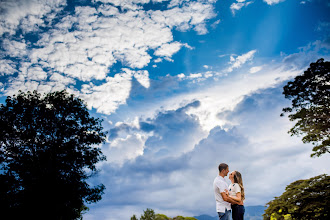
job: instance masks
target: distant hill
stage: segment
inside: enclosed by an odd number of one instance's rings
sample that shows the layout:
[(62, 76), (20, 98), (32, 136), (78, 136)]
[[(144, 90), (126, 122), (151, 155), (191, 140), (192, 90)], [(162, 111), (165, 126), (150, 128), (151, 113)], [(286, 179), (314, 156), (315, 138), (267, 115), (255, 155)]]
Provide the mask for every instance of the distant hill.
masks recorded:
[(263, 219), (262, 215), (264, 214), (264, 210), (267, 209), (263, 206), (249, 206), (245, 207), (245, 212), (244, 219), (249, 220), (261, 220)]
[[(247, 220), (261, 220), (263, 219), (262, 215), (264, 214), (265, 207), (263, 206), (246, 206), (245, 209), (244, 219)], [(219, 219), (218, 216), (214, 216), (214, 217), (207, 215), (202, 215), (198, 216), (195, 216), (193, 217), (199, 220), (217, 220)]]
[(199, 220), (217, 220), (220, 218), (216, 217), (218, 216), (212, 217), (208, 215), (202, 215), (198, 216), (195, 216), (193, 217)]

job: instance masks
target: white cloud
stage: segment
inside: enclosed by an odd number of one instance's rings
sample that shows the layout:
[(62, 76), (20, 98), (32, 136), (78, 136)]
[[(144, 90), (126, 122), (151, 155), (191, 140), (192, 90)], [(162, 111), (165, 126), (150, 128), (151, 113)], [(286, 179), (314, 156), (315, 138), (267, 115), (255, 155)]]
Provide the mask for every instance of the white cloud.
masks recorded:
[(133, 73), (135, 79), (137, 79), (137, 80), (140, 84), (146, 88), (149, 88), (150, 86), (149, 74), (148, 71), (135, 71), (134, 74)]
[(310, 3), (314, 0), (304, 0), (299, 3), (302, 4)]
[[(88, 107), (97, 109), (97, 113), (98, 112), (105, 114), (110, 114), (114, 112), (121, 105), (125, 104), (127, 99), (129, 96), (132, 86), (132, 77), (134, 77), (140, 84), (146, 88), (149, 88), (150, 84), (148, 71), (133, 71), (124, 67), (123, 72), (117, 74), (113, 77), (107, 77), (105, 82), (99, 85), (95, 85), (92, 83), (82, 85), (82, 90), (78, 91), (74, 89), (72, 92), (79, 96), (88, 103)], [(66, 82), (71, 82), (70, 80)]]
[(183, 73), (181, 73), (176, 76), (181, 79), (185, 78), (185, 74)]
[(264, 0), (264, 3), (265, 1), (268, 5), (272, 5), (277, 4), (285, 0)]
[(103, 150), (104, 155), (110, 155), (108, 156), (107, 157), (107, 163), (114, 163), (120, 165), (122, 165), (126, 160), (130, 160), (142, 155), (143, 155), (144, 144), (148, 136), (146, 135), (142, 135), (138, 133), (134, 134), (128, 135), (127, 136), (126, 138), (118, 138), (111, 142), (111, 143), (108, 147), (108, 149)]
[(107, 77), (106, 82), (98, 86), (91, 83), (83, 85), (81, 91), (78, 92), (79, 96), (88, 103), (88, 108), (96, 108), (99, 113), (109, 114), (115, 111), (118, 107), (118, 106), (126, 103), (126, 99), (128, 98), (131, 87), (132, 73), (131, 71), (127, 71), (119, 74), (117, 74), (113, 77)]
[(189, 75), (188, 78), (194, 79), (198, 78), (201, 78), (203, 75), (201, 73), (197, 73), (193, 74), (193, 73)]
[(39, 66), (27, 66), (23, 65), (20, 69), (21, 73), (27, 76), (25, 77), (30, 80), (39, 81), (43, 81), (47, 79), (47, 73)]
[[(187, 48), (192, 49), (188, 44), (173, 41), (173, 28), (182, 31), (194, 29), (200, 34), (206, 34), (205, 22), (215, 16), (213, 5), (214, 1), (204, 2), (194, 2), (184, 1), (177, 5), (173, 4), (165, 10), (152, 10), (146, 11), (140, 6), (151, 1), (146, 0), (124, 1), (111, 0), (102, 2), (113, 3), (100, 5), (99, 7), (85, 6), (76, 7), (73, 14), (62, 14), (60, 18), (55, 16), (59, 9), (65, 5), (62, 1), (56, 1), (43, 4), (39, 1), (9, 3), (2, 6), (8, 18), (2, 17), (2, 30), (13, 34), (18, 30), (25, 32), (39, 31), (40, 26), (47, 23), (49, 31), (39, 33), (39, 39), (34, 45), (21, 39), (13, 40), (5, 38), (2, 43), (4, 49), (3, 54), (19, 60), (22, 64), (20, 69), (16, 70), (14, 65), (10, 62), (3, 66), (2, 74), (11, 75), (16, 71), (20, 76), (5, 84), (6, 94), (15, 93), (15, 89), (20, 88), (24, 90), (40, 88), (44, 91), (74, 85), (73, 79), (83, 81), (84, 92), (74, 92), (80, 94), (95, 92), (100, 95), (102, 89), (113, 87), (118, 79), (109, 77), (109, 71), (115, 63), (120, 62), (126, 67), (141, 69), (150, 64), (152, 54), (160, 57), (153, 62), (159, 62), (163, 59), (173, 62), (172, 56), (180, 50), (183, 46)], [(96, 102), (89, 98), (90, 104), (101, 112), (111, 113), (121, 104), (125, 103), (123, 99), (128, 97), (129, 80), (124, 80), (123, 91), (117, 89), (111, 90), (111, 95), (117, 99), (109, 98), (110, 102), (114, 101), (114, 105), (110, 108), (106, 100)], [(144, 87), (149, 88), (148, 72), (136, 73), (135, 77)], [(45, 82), (54, 74), (58, 74), (68, 79), (57, 87), (53, 81)], [(88, 82), (106, 80), (104, 84), (96, 86)], [(52, 26), (54, 19), (60, 19)], [(117, 6), (125, 10), (118, 11)], [(155, 2), (164, 2), (161, 0), (156, 0)], [(120, 73), (119, 78), (124, 77)], [(31, 88), (26, 87), (33, 84)], [(171, 2), (163, 1), (167, 4)], [(11, 17), (11, 13), (16, 15)]]
[(205, 78), (209, 78), (215, 75), (214, 74), (214, 73), (210, 71), (207, 71), (204, 75)]
[(248, 61), (252, 60), (254, 56), (254, 54), (258, 51), (256, 50), (252, 50), (247, 53), (237, 57), (238, 58), (234, 58), (232, 55), (230, 58), (230, 62), (231, 66), (225, 71), (230, 72), (231, 72), (235, 69), (240, 67)]
[(294, 69), (286, 70), (285, 67), (279, 67), (273, 66), (264, 71), (253, 74), (239, 74), (235, 76), (222, 79), (213, 86), (209, 85), (207, 89), (197, 91), (199, 92), (194, 93), (179, 95), (171, 100), (167, 100), (164, 104), (165, 109), (167, 108), (171, 109), (178, 105), (174, 103), (181, 103), (185, 100), (198, 100), (202, 103), (198, 108), (189, 110), (188, 113), (197, 116), (204, 130), (209, 131), (216, 126), (235, 125), (235, 123), (230, 121), (226, 121), (218, 117), (218, 112), (230, 111), (234, 109), (238, 103), (242, 101), (244, 97), (256, 92), (261, 89), (265, 89), (276, 85), (279, 83), (289, 79), (301, 72), (303, 70), (298, 70)]
[(251, 73), (255, 73), (261, 71), (263, 68), (263, 66), (253, 66), (255, 67), (251, 67), (249, 71)]
[(253, 3), (252, 1), (248, 2), (245, 2), (245, 0), (237, 0), (237, 3), (232, 3), (230, 7), (231, 10), (233, 15), (235, 15), (235, 11), (237, 11), (241, 9), (241, 8), (245, 6), (245, 7)]
[(219, 18), (218, 20), (214, 22), (211, 26), (214, 30), (215, 29), (221, 21)]
[(242, 3), (238, 2), (240, 3), (232, 3), (232, 6), (231, 4), (230, 8), (233, 14), (235, 14), (235, 10), (239, 10), (246, 4)]
[(283, 59), (283, 61), (287, 67), (288, 68), (300, 68), (307, 69), (309, 65), (312, 61), (316, 61), (321, 57), (322, 57), (326, 60), (330, 60), (330, 56), (328, 55), (323, 54), (319, 54), (319, 51), (321, 51), (324, 49), (330, 49), (330, 46), (328, 42), (327, 43), (328, 39), (324, 39), (323, 41), (319, 40), (310, 43), (303, 47), (299, 48), (301, 50), (297, 53), (294, 53), (289, 55), (283, 54), (282, 53)]
[(4, 39), (2, 43), (4, 50), (5, 52), (6, 50), (6, 55), (8, 55), (15, 58), (23, 57), (27, 55), (27, 46), (25, 40), (18, 41), (14, 40), (12, 40)]
[(170, 57), (181, 49), (182, 45), (182, 44), (178, 42), (174, 42), (172, 43), (164, 44), (159, 48), (156, 50), (154, 54), (157, 56)]
[[(256, 72), (253, 74), (248, 74), (250, 69), (246, 68), (238, 74), (230, 75), (226, 77), (222, 77), (216, 81), (206, 83), (204, 87), (200, 87), (197, 91), (193, 92), (193, 91), (176, 94), (176, 96), (171, 97), (161, 100), (155, 98), (155, 100), (150, 100), (150, 104), (144, 103), (144, 107), (141, 111), (137, 110), (136, 113), (142, 115), (146, 118), (150, 117), (154, 117), (153, 115), (159, 108), (160, 105), (163, 110), (172, 110), (177, 109), (181, 106), (196, 100), (200, 100), (200, 106), (187, 111), (188, 114), (196, 117), (204, 131), (208, 132), (216, 126), (222, 126), (229, 128), (236, 125), (237, 121), (230, 120), (218, 116), (220, 112), (232, 111), (244, 98), (261, 90), (273, 87), (286, 80), (290, 79), (303, 71), (300, 69), (287, 69), (286, 64), (282, 65), (263, 66), (263, 71)], [(177, 76), (179, 82), (183, 80), (191, 80), (192, 84), (196, 80), (211, 77), (216, 77), (217, 72), (208, 72), (186, 75), (182, 73)], [(171, 90), (171, 86), (167, 89)], [(150, 90), (151, 94), (154, 91)]]
[(171, 28), (175, 27), (181, 31), (185, 31), (193, 27), (199, 34), (205, 34), (207, 31), (205, 27), (205, 21), (215, 16), (213, 9), (212, 2), (207, 3), (195, 2), (187, 2), (181, 7), (175, 7), (171, 9), (164, 11), (154, 11), (151, 15), (152, 19), (157, 22), (161, 23), (165, 23), (167, 25)]
[(9, 75), (11, 75), (15, 73), (15, 69), (14, 64), (12, 61), (3, 59), (1, 60), (0, 61), (0, 76)]
[(153, 61), (156, 63), (162, 62), (163, 59), (162, 58), (158, 58)]
[(9, 33), (11, 35), (15, 34), (18, 26), (21, 25), (23, 29), (23, 31), (27, 32), (36, 30), (38, 26), (44, 25), (42, 18), (47, 15), (54, 14), (63, 8), (66, 4), (66, 0), (54, 0), (50, 1), (42, 0), (28, 0), (30, 1), (22, 0), (15, 1), (2, 1), (0, 5), (0, 36), (5, 33)]
[(50, 78), (49, 80), (54, 82), (60, 84), (68, 85), (73, 84), (75, 83), (74, 79), (70, 78), (71, 77), (66, 77), (62, 75), (57, 73), (53, 73)]

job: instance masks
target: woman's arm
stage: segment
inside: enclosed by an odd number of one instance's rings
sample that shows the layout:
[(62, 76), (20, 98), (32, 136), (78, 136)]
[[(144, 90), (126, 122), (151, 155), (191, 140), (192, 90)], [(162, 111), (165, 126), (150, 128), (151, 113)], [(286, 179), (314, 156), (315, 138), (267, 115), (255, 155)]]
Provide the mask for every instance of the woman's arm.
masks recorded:
[(242, 202), (241, 197), (241, 193), (239, 192), (235, 194), (237, 195), (235, 196), (229, 196), (230, 198), (236, 201), (241, 203)]
[(232, 204), (240, 204), (240, 203), (234, 200), (230, 197), (228, 196), (226, 192), (222, 192), (221, 195), (224, 201), (228, 202)]

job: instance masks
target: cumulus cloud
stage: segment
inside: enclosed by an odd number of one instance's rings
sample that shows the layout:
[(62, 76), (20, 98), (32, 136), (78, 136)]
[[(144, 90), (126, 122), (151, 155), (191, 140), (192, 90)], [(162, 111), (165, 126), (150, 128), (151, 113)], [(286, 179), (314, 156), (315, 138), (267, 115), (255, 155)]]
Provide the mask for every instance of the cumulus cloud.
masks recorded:
[(143, 154), (144, 146), (146, 139), (146, 137), (148, 136), (137, 133), (136, 134), (132, 134), (128, 135), (124, 138), (118, 138), (111, 142), (107, 149), (104, 149), (103, 152), (106, 155), (111, 155), (107, 157), (107, 162), (110, 163), (121, 165), (126, 161), (129, 160), (134, 159), (139, 156)]
[(203, 138), (206, 133), (200, 129), (200, 125), (198, 120), (195, 116), (185, 113), (192, 108), (196, 108), (201, 104), (197, 101), (194, 101), (178, 109), (158, 112), (154, 117), (145, 119), (141, 118), (130, 123), (118, 123), (114, 128), (110, 129), (109, 136), (110, 143), (109, 148), (106, 152), (109, 162), (114, 163), (123, 164), (128, 159), (134, 159), (141, 155), (148, 157), (164, 157), (182, 154), (191, 151), (191, 148)]
[[(160, 112), (154, 119), (143, 121), (153, 127), (149, 127), (145, 124), (140, 127), (141, 132), (155, 132), (144, 145), (144, 153), (133, 159), (127, 160), (119, 166), (112, 164), (104, 164), (102, 168), (102, 178), (108, 189), (107, 193), (111, 194), (111, 199), (101, 201), (98, 207), (90, 210), (90, 215), (100, 219), (114, 219), (114, 212), (118, 219), (126, 219), (135, 214), (141, 213), (146, 207), (154, 208), (156, 212), (174, 216), (180, 214), (190, 216), (202, 214), (215, 215), (215, 204), (212, 186), (213, 179), (218, 175), (217, 166), (222, 162), (229, 164), (230, 170), (237, 170), (242, 173), (246, 192), (246, 205), (263, 205), (283, 192), (286, 185), (300, 178), (309, 178), (316, 175), (330, 172), (329, 168), (323, 165), (330, 159), (328, 155), (322, 158), (310, 158), (312, 146), (303, 144), (299, 138), (292, 137), (286, 132), (293, 124), (286, 118), (279, 117), (279, 113), (285, 104), (281, 93), (282, 85), (276, 88), (263, 90), (245, 97), (225, 117), (238, 123), (230, 129), (224, 129), (219, 126), (214, 127), (205, 135), (194, 141), (195, 135), (186, 135), (185, 129), (201, 129), (197, 123), (192, 123), (193, 118), (183, 113), (189, 108), (198, 108), (199, 104), (197, 101), (173, 111)], [(127, 135), (126, 144), (137, 147), (131, 152), (135, 152), (142, 145), (129, 142), (131, 137)], [(183, 153), (181, 146), (171, 144), (172, 142), (190, 145), (189, 150)], [(123, 210), (131, 206), (130, 211), (126, 212), (115, 211), (119, 203)], [(260, 184), (262, 179), (268, 179), (267, 184)], [(160, 151), (164, 145), (168, 147), (167, 151)], [(265, 195), (265, 191), (272, 192)], [(126, 146), (123, 142), (121, 146)]]
[[(232, 112), (246, 97), (259, 92), (261, 90), (276, 86), (282, 82), (291, 78), (303, 71), (293, 69), (287, 70), (281, 66), (265, 66), (263, 69), (253, 74), (248, 74), (249, 69), (245, 70), (246, 74), (240, 74), (220, 79), (214, 83), (206, 83), (205, 88), (194, 92), (177, 91), (176, 96), (167, 98), (163, 100), (159, 100), (157, 92), (159, 85), (155, 85), (138, 95), (144, 97), (143, 107), (140, 106), (138, 101), (133, 107), (136, 116), (140, 118), (139, 126), (136, 122), (133, 126), (121, 125), (114, 130), (110, 131), (110, 139), (119, 137), (124, 140), (129, 135), (136, 134), (140, 129), (144, 136), (146, 133), (150, 135), (144, 144), (144, 154), (159, 155), (166, 155), (173, 153), (174, 147), (177, 154), (189, 151), (193, 145), (190, 143), (194, 143), (202, 138), (215, 127), (219, 126), (223, 129), (230, 129), (238, 125), (238, 121), (228, 117), (228, 113)], [(206, 77), (207, 73), (193, 75), (191, 80), (198, 79), (202, 76)], [(178, 77), (182, 80), (188, 80), (191, 75), (180, 74)], [(170, 84), (163, 88), (167, 91), (173, 90), (174, 86)], [(167, 127), (176, 128), (173, 133)], [(194, 132), (194, 140), (190, 137)], [(155, 114), (159, 109), (161, 105), (161, 111)], [(98, 95), (98, 97), (103, 97), (107, 94), (102, 95)], [(183, 111), (181, 106), (186, 106)], [(195, 103), (192, 107), (189, 103)], [(154, 97), (149, 95), (146, 94), (154, 94)], [(184, 126), (190, 122), (189, 126)]]

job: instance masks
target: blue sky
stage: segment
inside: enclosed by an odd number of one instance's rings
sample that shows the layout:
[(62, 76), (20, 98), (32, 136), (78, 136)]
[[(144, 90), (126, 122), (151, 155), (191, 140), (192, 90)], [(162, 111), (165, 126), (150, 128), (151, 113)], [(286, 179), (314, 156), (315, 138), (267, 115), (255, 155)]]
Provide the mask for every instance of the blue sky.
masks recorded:
[(108, 160), (99, 164), (100, 173), (90, 180), (91, 184), (103, 183), (107, 188), (101, 202), (91, 205), (84, 219), (128, 219), (134, 214), (140, 215), (147, 207), (170, 216), (182, 215), (191, 216), (203, 214), (216, 215), (212, 184), (219, 162), (229, 163), (230, 170), (237, 170), (242, 173), (246, 192), (246, 205), (264, 205), (275, 196), (279, 196), (288, 184), (298, 179), (307, 178), (329, 172), (329, 154), (318, 158), (310, 158), (312, 146), (301, 142), (300, 137), (291, 137), (287, 132), (293, 124), (287, 117), (280, 117), (282, 108), (291, 105), (282, 94), (282, 87), (295, 76), (304, 72), (310, 63), (322, 57), (329, 61), (330, 37), (329, 33), (330, 21), (329, 10), (330, 2), (326, 0), (283, 0), (227, 1), (205, 0), (88, 0), (74, 1), (19, 0), (15, 1), (0, 1), (0, 43), (1, 47), (0, 72), (0, 102), (21, 90), (37, 90), (42, 93), (65, 89), (85, 100), (92, 115), (104, 119), (103, 127), (110, 133), (107, 142), (101, 146)]

